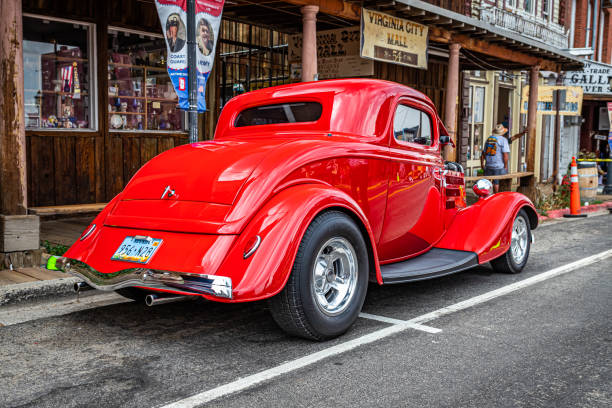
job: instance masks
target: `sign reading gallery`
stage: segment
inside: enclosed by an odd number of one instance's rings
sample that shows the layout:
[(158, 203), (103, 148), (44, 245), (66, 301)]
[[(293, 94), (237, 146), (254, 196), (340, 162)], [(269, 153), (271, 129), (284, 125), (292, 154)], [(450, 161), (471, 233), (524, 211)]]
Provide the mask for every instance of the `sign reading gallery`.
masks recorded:
[(427, 69), (428, 27), (411, 21), (373, 10), (362, 9), (360, 55), (361, 57), (423, 69)]
[(608, 95), (612, 94), (612, 89), (610, 86), (610, 80), (612, 77), (612, 65), (589, 61), (585, 60), (583, 71), (578, 71), (566, 72), (564, 82), (565, 85), (575, 86), (579, 86), (583, 88), (584, 94), (591, 95)]

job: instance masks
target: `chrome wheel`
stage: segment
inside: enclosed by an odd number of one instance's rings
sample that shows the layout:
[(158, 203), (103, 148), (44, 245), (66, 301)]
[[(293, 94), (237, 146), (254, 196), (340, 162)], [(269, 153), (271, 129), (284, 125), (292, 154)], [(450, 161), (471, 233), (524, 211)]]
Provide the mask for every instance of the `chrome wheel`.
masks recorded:
[(317, 254), (313, 268), (312, 287), (316, 304), (324, 314), (332, 316), (342, 313), (350, 304), (357, 285), (358, 269), (357, 258), (355, 250), (350, 242), (344, 238), (334, 236), (323, 245)]
[(514, 262), (518, 265), (522, 264), (526, 255), (527, 255), (529, 234), (528, 233), (528, 226), (524, 217), (520, 216), (517, 216), (514, 222), (512, 230), (511, 245), (510, 251)]

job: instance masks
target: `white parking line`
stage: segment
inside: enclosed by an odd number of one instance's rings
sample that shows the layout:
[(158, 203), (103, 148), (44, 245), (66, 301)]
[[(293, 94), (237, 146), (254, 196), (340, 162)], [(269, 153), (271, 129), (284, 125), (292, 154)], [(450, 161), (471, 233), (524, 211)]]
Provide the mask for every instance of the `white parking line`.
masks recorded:
[[(391, 324), (404, 324), (408, 322), (404, 320), (395, 319), (383, 316), (375, 315), (363, 312), (359, 314), (359, 317)], [(423, 331), (434, 334), (439, 333), (443, 330), (436, 328), (416, 323), (411, 324), (411, 328), (418, 330)]]
[(232, 382), (192, 396), (165, 406), (162, 408), (179, 408), (196, 407), (224, 396), (239, 392), (261, 383), (279, 376), (305, 367), (322, 360), (343, 353), (403, 331), (413, 328), (415, 324), (419, 324), (430, 321), (445, 315), (477, 305), (526, 287), (569, 272), (578, 268), (592, 264), (612, 256), (612, 249), (605, 251), (569, 264), (558, 267), (551, 270), (472, 298), (420, 316), (406, 321), (401, 321), (390, 326), (374, 332), (303, 357), (237, 380)]

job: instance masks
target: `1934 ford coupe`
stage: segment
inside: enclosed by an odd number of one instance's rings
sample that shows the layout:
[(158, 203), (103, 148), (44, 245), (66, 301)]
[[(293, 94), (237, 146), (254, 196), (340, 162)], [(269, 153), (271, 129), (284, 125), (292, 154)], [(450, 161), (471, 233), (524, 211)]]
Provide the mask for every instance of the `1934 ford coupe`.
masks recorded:
[(102, 211), (57, 265), (86, 281), (78, 287), (115, 291), (134, 299), (148, 298), (149, 303), (189, 296), (224, 302), (244, 302), (268, 299), (272, 315), (281, 328), (294, 335), (321, 341), (342, 334), (354, 323), (363, 304), (369, 281), (384, 285), (438, 277), (490, 262), (495, 270), (518, 274), (528, 261), (532, 230), (538, 225), (534, 205), (522, 194), (507, 192), (487, 196), (487, 183), (478, 184), (475, 190), (484, 197), (470, 207), (466, 205), (464, 175), (459, 165), (442, 161), (441, 148), (450, 140), (429, 98), (406, 86), (378, 80), (350, 79), (295, 84), (263, 89), (235, 97), (223, 108), (213, 140), (178, 147), (158, 155), (142, 167), (123, 190)]

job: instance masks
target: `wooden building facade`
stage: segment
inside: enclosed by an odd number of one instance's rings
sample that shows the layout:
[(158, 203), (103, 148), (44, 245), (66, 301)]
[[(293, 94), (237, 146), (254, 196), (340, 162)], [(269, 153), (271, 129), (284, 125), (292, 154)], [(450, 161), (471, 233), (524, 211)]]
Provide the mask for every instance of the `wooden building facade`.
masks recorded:
[[(55, 206), (106, 202), (119, 192), (144, 163), (161, 152), (187, 142), (187, 116), (176, 108), (176, 98), (165, 70), (165, 44), (153, 1), (132, 0), (103, 2), (92, 0), (23, 0), (23, 16), (28, 207)], [(207, 104), (209, 111), (202, 115), (199, 125), (204, 139), (212, 138), (221, 106), (234, 95), (251, 90), (290, 82), (287, 48), (287, 35), (300, 30), (299, 23), (286, 27), (280, 24), (249, 24), (239, 15), (239, 7), (229, 5), (226, 9), (219, 36), (215, 66), (207, 87)], [(430, 96), (440, 111), (443, 105), (447, 64), (446, 59), (433, 56), (426, 71), (380, 62), (375, 63), (375, 77), (398, 82), (417, 88)], [(355, 21), (319, 14), (318, 30), (357, 25)], [(68, 69), (74, 69), (80, 82), (79, 87), (62, 79)], [(287, 12), (299, 15), (299, 6), (289, 4)]]
[[(38, 247), (37, 231), (28, 241), (9, 249), (3, 244), (20, 223), (37, 222), (34, 214), (44, 207), (107, 202), (120, 191), (142, 164), (161, 152), (187, 142), (189, 125), (185, 113), (177, 108), (177, 98), (166, 72), (166, 45), (153, 0), (8, 0), (1, 3), (0, 75), (3, 91), (0, 96), (0, 253), (31, 250)], [(233, 0), (225, 4), (214, 64), (206, 90), (208, 111), (200, 117), (198, 124), (202, 138), (212, 138), (221, 107), (234, 95), (258, 88), (286, 83), (292, 80), (288, 55), (288, 35), (309, 31), (307, 59), (302, 53), (302, 76), (316, 78), (317, 43), (316, 31), (360, 26), (362, 6), (423, 24), (429, 27), (427, 69), (416, 69), (378, 61), (373, 62), (373, 77), (402, 83), (422, 91), (433, 100), (457, 146), (444, 152), (448, 160), (466, 161), (469, 142), (465, 132), (457, 126), (463, 113), (460, 72), (480, 69), (480, 65), (500, 67), (506, 71), (528, 71), (530, 88), (528, 105), (525, 172), (508, 178), (520, 179), (521, 190), (529, 195), (535, 192), (536, 112), (539, 71), (581, 70), (582, 62), (560, 49), (472, 18), (472, 2), (404, 0), (387, 1), (367, 0)]]

